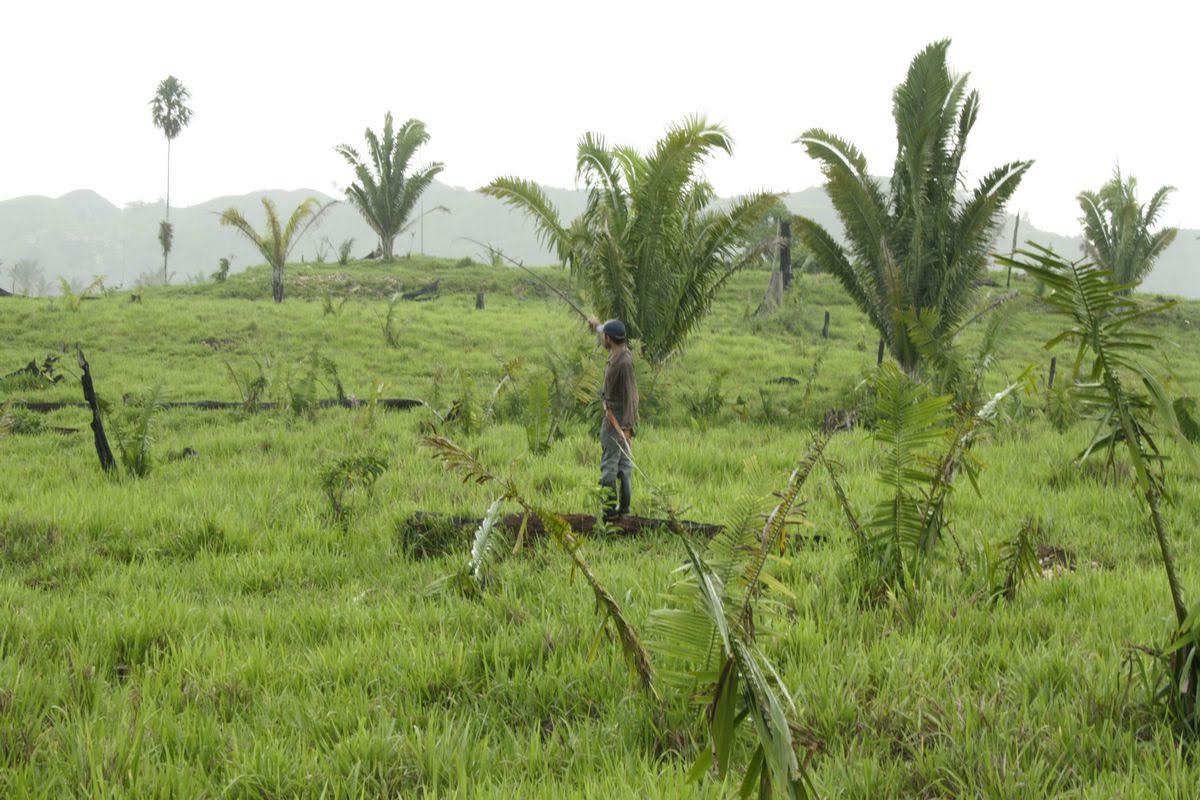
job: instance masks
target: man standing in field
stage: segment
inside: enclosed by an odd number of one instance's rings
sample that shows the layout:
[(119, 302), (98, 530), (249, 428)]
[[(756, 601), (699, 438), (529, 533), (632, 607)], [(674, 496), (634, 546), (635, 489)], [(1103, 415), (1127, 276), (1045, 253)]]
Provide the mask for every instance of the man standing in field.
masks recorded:
[(631, 448), (636, 422), (638, 398), (632, 355), (627, 344), (627, 331), (621, 320), (613, 319), (602, 323), (592, 316), (588, 323), (602, 338), (605, 349), (609, 351), (602, 392), (604, 412), (600, 435), (602, 451), (600, 466), (600, 484), (606, 491), (604, 518), (608, 521), (628, 514), (630, 509), (632, 468)]

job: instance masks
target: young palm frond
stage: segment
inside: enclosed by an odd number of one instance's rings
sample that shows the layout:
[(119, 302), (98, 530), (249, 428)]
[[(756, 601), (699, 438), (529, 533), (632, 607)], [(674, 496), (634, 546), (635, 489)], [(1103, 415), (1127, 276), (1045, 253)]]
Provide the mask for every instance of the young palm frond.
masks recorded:
[(1116, 282), (1123, 284), (1138, 284), (1149, 274), (1156, 260), (1177, 236), (1177, 228), (1167, 227), (1152, 233), (1151, 228), (1156, 224), (1174, 187), (1165, 186), (1158, 189), (1148, 204), (1140, 205), (1136, 197), (1137, 182), (1133, 175), (1123, 179), (1119, 167), (1111, 179), (1096, 192), (1084, 191), (1077, 196), (1083, 214), (1080, 220), (1084, 228), (1085, 248), (1089, 257), (1110, 272)]
[(1035, 537), (1040, 535), (1041, 528), (1037, 521), (1031, 519), (1025, 521), (1015, 537), (1001, 547), (996, 568), (1000, 578), (993, 582), (990, 594), (991, 603), (995, 603), (1002, 599), (1011, 602), (1020, 587), (1040, 574), (1041, 566), (1035, 545)]
[(863, 538), (859, 556), (878, 572), (878, 577), (886, 587), (910, 590), (919, 587), (926, 562), (947, 530), (946, 506), (957, 476), (963, 472), (976, 490), (981, 464), (971, 451), (981, 428), (993, 420), (1001, 403), (1018, 385), (1011, 384), (977, 409), (969, 405), (954, 413), (951, 395), (932, 395), (927, 387), (909, 378), (896, 365), (884, 364), (876, 382), (878, 427), (874, 438), (884, 451), (878, 477), (888, 493), (876, 506), (871, 517), (861, 526), (835, 481), (835, 490), (856, 534)]
[(821, 225), (803, 217), (795, 219), (793, 232), (822, 270), (833, 274), (879, 331), (894, 358), (911, 373), (922, 357), (911, 329), (914, 320), (924, 318), (932, 324), (930, 334), (939, 339), (956, 329), (972, 307), (977, 283), (985, 268), (988, 250), (1003, 217), (1003, 210), (1032, 161), (1011, 162), (990, 172), (966, 199), (960, 197), (962, 158), (980, 106), (977, 93), (966, 93), (966, 76), (954, 76), (947, 67), (948, 40), (933, 43), (914, 58), (904, 82), (895, 90), (893, 108), (897, 131), (898, 150), (888, 190), (869, 174), (865, 157), (852, 143), (818, 128), (807, 131), (796, 140), (822, 165), (827, 191), (844, 228), (848, 246), (844, 247)]
[[(353, 168), (357, 180), (346, 189), (347, 200), (357, 209), (378, 237), (383, 258), (388, 261), (392, 260), (395, 238), (406, 230), (409, 219), (420, 198), (444, 167), (440, 161), (409, 170), (412, 157), (430, 138), (424, 123), (416, 119), (409, 119), (396, 130), (390, 110), (385, 116), (382, 140), (371, 128), (366, 129), (364, 136), (368, 146), (367, 159), (363, 158), (356, 149), (346, 143), (334, 149)], [(444, 206), (437, 206), (434, 210), (449, 211)]]
[(163, 408), (162, 399), (163, 385), (160, 381), (141, 400), (137, 412), (127, 424), (114, 426), (114, 432), (123, 465), (127, 474), (140, 478), (148, 474), (152, 466), (152, 455), (151, 451), (154, 440), (154, 434), (152, 424), (154, 416)]
[(500, 518), (500, 512), (504, 499), (501, 495), (490, 505), (474, 536), (471, 549), (470, 558), (466, 567), (466, 575), (476, 588), (482, 588), (487, 579), (493, 565), (504, 552), (504, 536), (497, 524)]
[(796, 798), (812, 796), (813, 790), (803, 763), (799, 760), (789, 717), (795, 706), (775, 670), (758, 646), (754, 610), (765, 587), (775, 583), (768, 573), (769, 562), (782, 543), (786, 525), (797, 505), (798, 494), (822, 454), (828, 437), (818, 437), (790, 475), (787, 484), (763, 525), (757, 523), (762, 498), (748, 497), (734, 505), (725, 526), (702, 551), (676, 521), (674, 511), (669, 512), (673, 530), (684, 544), (686, 556), (681, 577), (667, 592), (666, 606), (651, 613), (648, 626), (650, 641), (669, 666), (662, 672), (665, 681), (704, 703), (709, 745), (691, 772), (698, 778), (714, 765), (723, 777), (732, 766), (733, 743), (742, 721), (749, 719), (758, 741), (743, 774), (743, 796), (757, 788), (760, 798), (777, 793)]
[[(1175, 565), (1173, 549), (1160, 508), (1165, 489), (1165, 461), (1156, 438), (1161, 429), (1171, 434), (1189, 458), (1194, 458), (1165, 390), (1143, 360), (1154, 351), (1159, 338), (1150, 333), (1130, 329), (1131, 323), (1174, 305), (1172, 301), (1142, 308), (1125, 295), (1131, 284), (1116, 282), (1108, 270), (1089, 260), (1067, 262), (1048, 249), (1033, 244), (1033, 249), (1018, 251), (1017, 258), (1004, 260), (1043, 282), (1052, 292), (1045, 298), (1051, 309), (1067, 321), (1067, 327), (1045, 344), (1047, 350), (1062, 342), (1076, 345), (1072, 390), (1089, 416), (1098, 421), (1098, 433), (1079, 458), (1106, 449), (1111, 462), (1115, 448), (1123, 444), (1131, 464), (1155, 534), (1177, 624), (1175, 642), (1162, 654), (1171, 658), (1169, 685), (1170, 706), (1190, 730), (1200, 729), (1200, 665), (1199, 611), (1188, 612)], [(1132, 388), (1125, 377), (1133, 377), (1141, 388)]]
[(493, 483), (501, 488), (502, 494), (497, 502), (510, 500), (519, 504), (526, 514), (537, 517), (560, 551), (570, 559), (573, 569), (583, 575), (593, 593), (597, 608), (607, 624), (612, 626), (620, 643), (623, 655), (644, 689), (653, 696), (657, 696), (654, 671), (650, 659), (637, 631), (629, 621), (620, 605), (608, 590), (601, 584), (580, 552), (582, 542), (568, 522), (559, 515), (527, 499), (510, 478), (499, 477), (476, 458), (449, 439), (441, 436), (427, 436), (422, 442), (434, 451), (434, 458), (442, 461), (446, 468), (463, 476), (464, 481), (480, 484)]
[(758, 192), (738, 200), (728, 210), (713, 207), (714, 191), (699, 172), (705, 161), (717, 152), (732, 153), (732, 141), (725, 130), (701, 117), (691, 117), (670, 128), (650, 152), (643, 154), (628, 147), (610, 146), (601, 134), (585, 133), (577, 147), (577, 175), (586, 185), (588, 196), (584, 213), (568, 225), (543, 190), (532, 182), (512, 177), (498, 178), (480, 191), (522, 211), (533, 221), (541, 242), (552, 249), (580, 283), (599, 315), (624, 319), (648, 359), (658, 363), (677, 351), (708, 311), (718, 290), (734, 272), (759, 256), (770, 244), (752, 242), (756, 226), (778, 204), (778, 196)]
[(277, 209), (273, 201), (265, 197), (261, 201), (266, 214), (266, 225), (263, 233), (257, 232), (240, 211), (232, 207), (220, 214), (220, 225), (234, 228), (252, 243), (272, 270), (272, 282), (273, 298), (276, 303), (282, 302), (284, 295), (283, 273), (290, 252), (307, 231), (319, 222), (321, 218), (337, 201), (322, 205), (318, 199), (310, 197), (301, 202), (283, 226), (281, 224)]

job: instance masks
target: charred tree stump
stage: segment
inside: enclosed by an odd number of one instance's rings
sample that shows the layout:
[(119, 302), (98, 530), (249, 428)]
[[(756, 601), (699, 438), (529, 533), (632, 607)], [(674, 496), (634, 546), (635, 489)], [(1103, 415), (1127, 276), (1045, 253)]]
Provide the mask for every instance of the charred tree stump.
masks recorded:
[(102, 469), (106, 472), (112, 472), (116, 470), (116, 462), (110, 447), (104, 430), (99, 402), (94, 387), (89, 365), (81, 349), (77, 347), (78, 363), (82, 371), (82, 376), (81, 380), (84, 397), (92, 413), (91, 427), (93, 434), (95, 447)]
[(785, 218), (780, 220), (779, 270), (782, 276), (782, 289), (786, 292), (791, 286), (793, 277), (792, 270), (791, 245), (791, 219)]
[(824, 313), (824, 320), (821, 335), (823, 339), (828, 339), (830, 324), (830, 313), (827, 309)]

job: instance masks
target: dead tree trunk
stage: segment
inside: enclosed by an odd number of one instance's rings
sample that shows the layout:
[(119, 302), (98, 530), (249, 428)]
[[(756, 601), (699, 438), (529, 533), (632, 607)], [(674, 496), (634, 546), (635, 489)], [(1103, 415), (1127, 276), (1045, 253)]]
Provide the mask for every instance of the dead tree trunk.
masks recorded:
[(77, 348), (78, 362), (82, 372), (81, 380), (84, 397), (92, 413), (91, 427), (93, 434), (95, 447), (102, 469), (106, 472), (112, 472), (116, 470), (116, 462), (110, 447), (104, 430), (99, 403), (94, 387), (89, 365), (85, 358), (81, 348)]
[(792, 272), (791, 245), (791, 221), (787, 217), (780, 221), (779, 267), (782, 278), (782, 289), (786, 292), (791, 286), (793, 277)]

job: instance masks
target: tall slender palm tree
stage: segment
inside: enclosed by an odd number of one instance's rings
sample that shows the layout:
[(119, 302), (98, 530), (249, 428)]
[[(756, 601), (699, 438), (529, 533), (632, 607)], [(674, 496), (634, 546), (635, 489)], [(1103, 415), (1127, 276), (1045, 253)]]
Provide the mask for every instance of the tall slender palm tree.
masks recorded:
[(876, 328), (901, 367), (910, 372), (917, 368), (920, 356), (909, 330), (916, 318), (938, 338), (954, 335), (971, 307), (1005, 206), (1032, 161), (1013, 161), (989, 172), (968, 197), (961, 196), (958, 189), (965, 184), (961, 167), (969, 134), (976, 121), (980, 103), (977, 91), (967, 92), (967, 76), (952, 75), (947, 66), (948, 39), (927, 46), (912, 61), (905, 81), (894, 91), (893, 108), (899, 146), (888, 191), (868, 173), (865, 157), (853, 144), (821, 129), (811, 129), (797, 139), (822, 166), (827, 191), (844, 226), (848, 244), (844, 247), (818, 223), (798, 216), (794, 231), (822, 270), (835, 275)]
[(357, 181), (345, 190), (347, 199), (361, 214), (366, 222), (379, 237), (381, 255), (388, 261), (392, 260), (395, 238), (426, 214), (449, 210), (442, 206), (434, 207), (410, 223), (409, 218), (419, 199), (444, 167), (442, 162), (434, 162), (406, 174), (414, 153), (431, 139), (424, 123), (416, 119), (410, 119), (397, 130), (393, 130), (393, 119), (390, 111), (386, 114), (382, 140), (368, 127), (364, 135), (368, 148), (369, 162), (364, 160), (355, 148), (345, 143), (334, 148), (355, 171)]
[(753, 231), (779, 200), (778, 194), (757, 193), (738, 199), (724, 209), (713, 206), (714, 190), (699, 171), (705, 160), (717, 151), (732, 153), (732, 141), (725, 129), (697, 115), (671, 127), (650, 152), (643, 154), (629, 147), (610, 147), (602, 135), (588, 132), (579, 140), (576, 173), (586, 184), (588, 197), (584, 213), (568, 225), (540, 186), (515, 177), (498, 178), (480, 191), (524, 211), (533, 221), (542, 240), (567, 264), (600, 315), (624, 319), (648, 360), (659, 362), (678, 349), (709, 309), (719, 288), (741, 267), (761, 256), (774, 242), (752, 242)]
[[(1147, 205), (1140, 205), (1137, 200), (1137, 182), (1134, 176), (1123, 177), (1118, 166), (1111, 179), (1095, 192), (1083, 191), (1077, 197), (1083, 213), (1080, 221), (1084, 227), (1085, 241), (1084, 248), (1089, 257), (1111, 273), (1116, 282), (1123, 285), (1140, 283), (1150, 273), (1157, 258), (1174, 240), (1178, 232), (1176, 228), (1165, 227), (1153, 232), (1151, 228), (1157, 223), (1174, 187), (1165, 185), (1156, 191)], [(1128, 287), (1121, 290), (1126, 294), (1132, 289)]]
[(285, 225), (281, 224), (275, 204), (265, 196), (261, 201), (266, 213), (266, 225), (263, 233), (257, 232), (238, 209), (230, 208), (220, 214), (220, 225), (232, 227), (241, 232), (256, 248), (272, 268), (272, 282), (273, 298), (276, 303), (282, 302), (284, 297), (283, 274), (288, 255), (299, 240), (336, 201), (322, 205), (317, 198), (307, 198), (296, 208)]
[(154, 96), (150, 102), (153, 124), (163, 132), (167, 142), (167, 163), (165, 219), (160, 226), (159, 238), (163, 248), (163, 281), (168, 279), (167, 267), (170, 245), (173, 235), (169, 220), (170, 198), (170, 175), (171, 143), (190, 122), (192, 111), (186, 104), (191, 95), (182, 83), (173, 76), (169, 76), (159, 83)]

